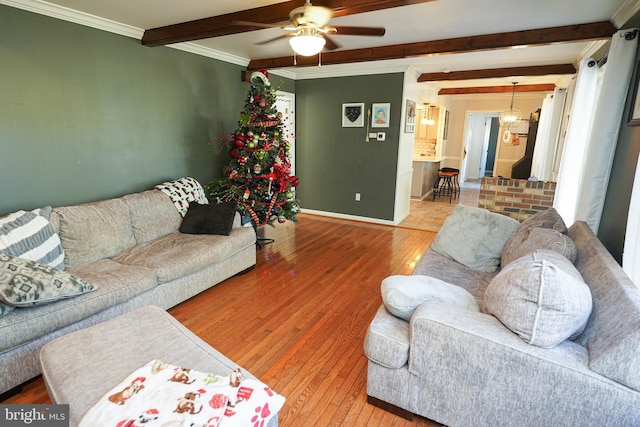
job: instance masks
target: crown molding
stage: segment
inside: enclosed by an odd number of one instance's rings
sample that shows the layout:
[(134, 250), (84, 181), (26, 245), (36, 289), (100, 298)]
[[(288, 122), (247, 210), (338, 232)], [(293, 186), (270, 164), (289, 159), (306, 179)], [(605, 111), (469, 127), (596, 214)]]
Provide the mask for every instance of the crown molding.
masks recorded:
[(250, 60), (239, 56), (233, 55), (190, 42), (183, 42), (167, 45), (166, 47), (172, 48), (203, 56), (246, 67)]
[[(73, 23), (116, 34), (136, 39), (141, 40), (144, 33), (144, 29), (120, 23), (93, 15), (57, 5), (52, 4), (41, 0), (0, 0), (1, 4)], [(176, 49), (203, 56), (246, 67), (250, 61), (248, 58), (244, 58), (198, 45), (190, 42), (178, 43), (166, 46)]]
[(145, 30), (96, 16), (39, 0), (0, 0), (0, 4), (2, 4), (13, 7), (70, 22), (117, 34), (138, 39), (140, 40)]
[(359, 63), (355, 64), (335, 65), (324, 67), (319, 65), (314, 72), (307, 67), (299, 73), (295, 73), (296, 80), (300, 80), (324, 78), (341, 77), (399, 73), (403, 73), (407, 71), (407, 65), (382, 65), (376, 66), (375, 63)]
[(613, 16), (611, 20), (614, 25), (618, 28), (621, 28), (630, 20), (640, 11), (640, 3), (636, 0), (627, 0), (616, 12)]

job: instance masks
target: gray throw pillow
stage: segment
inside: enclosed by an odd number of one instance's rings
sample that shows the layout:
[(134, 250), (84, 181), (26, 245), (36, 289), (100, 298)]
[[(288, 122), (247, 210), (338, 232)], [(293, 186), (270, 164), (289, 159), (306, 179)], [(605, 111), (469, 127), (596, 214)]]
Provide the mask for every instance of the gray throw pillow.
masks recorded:
[(503, 247), (508, 238), (520, 225), (518, 221), (509, 217), (479, 208), (457, 205), (441, 227), (430, 248), (440, 254), (473, 269), (486, 272), (494, 272), (499, 269)]
[(5, 254), (0, 254), (0, 302), (7, 305), (17, 307), (24, 307), (51, 302), (59, 299), (71, 297), (96, 290), (97, 286), (91, 284), (69, 273), (42, 263)]
[(564, 341), (581, 333), (585, 327), (592, 309), (592, 300), (589, 288), (583, 280), (579, 272), (567, 258), (552, 250), (542, 249), (524, 256), (512, 262), (505, 267), (492, 279), (485, 292), (484, 301), (487, 313), (494, 315), (508, 328), (529, 344), (546, 348), (554, 347)]
[(479, 311), (478, 305), (474, 297), (467, 291), (461, 287), (427, 276), (416, 275), (408, 276), (396, 275), (385, 278), (381, 284), (382, 300), (388, 311), (397, 317), (409, 321), (416, 308), (425, 302), (435, 300), (450, 305), (475, 311)]
[(535, 227), (528, 230), (528, 236), (520, 245), (515, 247), (509, 251), (503, 251), (501, 267), (503, 268), (513, 261), (527, 254), (535, 251), (539, 249), (547, 249), (552, 250), (564, 256), (574, 264), (577, 256), (577, 250), (574, 242), (570, 237), (555, 230), (548, 228)]
[[(502, 255), (508, 255), (514, 251), (528, 238), (530, 230), (537, 228), (542, 228), (551, 229), (563, 234), (567, 234), (567, 228), (562, 218), (555, 208), (551, 207), (533, 215), (521, 223), (515, 232), (507, 240), (503, 248)], [(503, 257), (502, 262), (503, 266), (508, 264)], [(512, 257), (511, 260), (516, 259)]]

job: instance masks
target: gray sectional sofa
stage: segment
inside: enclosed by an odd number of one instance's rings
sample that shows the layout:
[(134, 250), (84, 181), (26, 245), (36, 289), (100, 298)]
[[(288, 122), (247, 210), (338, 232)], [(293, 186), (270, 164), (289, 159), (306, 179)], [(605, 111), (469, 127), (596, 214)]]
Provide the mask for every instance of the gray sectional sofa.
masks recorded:
[[(449, 426), (640, 426), (640, 292), (585, 223), (577, 221), (567, 231), (563, 224), (538, 222), (533, 217), (519, 225), (513, 235), (521, 238), (506, 240), (502, 259), (520, 255), (527, 236), (544, 227), (555, 228), (565, 234), (559, 242), (573, 242), (574, 265), (587, 287), (592, 303), (581, 303), (588, 316), (569, 338), (547, 345), (520, 330), (511, 330), (510, 318), (500, 316), (500, 306), (494, 306), (495, 281), (514, 263), (522, 262), (520, 257), (494, 271), (482, 271), (468, 267), (436, 251), (432, 243), (413, 273), (429, 280), (438, 279), (463, 288), (476, 299), (479, 310), (450, 304), (434, 298), (418, 304), (407, 321), (391, 313), (383, 302), (368, 329), (364, 345), (368, 360), (367, 393), (370, 402), (408, 417), (417, 414)], [(543, 301), (543, 287), (539, 287), (534, 298), (524, 304), (537, 304), (533, 318), (555, 304), (557, 300)], [(504, 286), (517, 291), (522, 281), (511, 275)], [(457, 245), (467, 246), (471, 232), (460, 235)], [(570, 293), (561, 311), (574, 302)], [(525, 317), (527, 309), (524, 305), (516, 314)], [(555, 267), (547, 260), (537, 264)], [(554, 284), (562, 292), (563, 281)], [(529, 247), (539, 254), (545, 251)], [(510, 303), (497, 299), (502, 306)]]
[(256, 264), (256, 236), (253, 227), (242, 227), (237, 213), (230, 235), (185, 234), (178, 231), (182, 221), (182, 216), (168, 195), (158, 190), (154, 189), (113, 199), (78, 205), (54, 208), (48, 220), (59, 236), (65, 255), (65, 271), (97, 286), (97, 290), (74, 297), (31, 307), (17, 308), (0, 318), (0, 393), (5, 392), (38, 375), (41, 371), (37, 353), (43, 345), (55, 338), (104, 321), (146, 305), (154, 305), (167, 309)]

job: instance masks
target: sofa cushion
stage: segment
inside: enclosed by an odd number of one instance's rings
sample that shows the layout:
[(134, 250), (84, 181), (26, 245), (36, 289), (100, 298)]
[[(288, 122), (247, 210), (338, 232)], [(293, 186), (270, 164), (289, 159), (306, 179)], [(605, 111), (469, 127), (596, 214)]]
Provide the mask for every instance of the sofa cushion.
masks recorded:
[(573, 264), (557, 252), (543, 249), (524, 256), (507, 265), (491, 282), (487, 288), (484, 301), (487, 312), (497, 317), (502, 323), (528, 343), (539, 347), (550, 348), (583, 331), (592, 309), (591, 293)]
[(128, 207), (122, 199), (111, 199), (98, 202), (65, 207), (55, 208), (54, 212), (58, 215), (60, 228), (59, 233), (62, 244), (65, 251), (65, 266), (74, 267), (111, 257), (135, 245), (136, 241), (132, 231), (131, 218)]
[(130, 211), (132, 228), (137, 244), (147, 242), (177, 231), (181, 223), (182, 217), (168, 196), (159, 190), (155, 189), (138, 193), (130, 194), (123, 196), (122, 199), (127, 205)]
[(383, 303), (367, 329), (364, 344), (364, 351), (367, 358), (376, 363), (385, 367), (393, 369), (399, 369), (406, 365), (409, 357), (410, 338), (409, 333), (410, 328), (409, 323), (395, 316), (388, 311)]
[(409, 321), (415, 309), (424, 302), (431, 301), (436, 301), (470, 310), (479, 311), (478, 305), (474, 297), (468, 292), (462, 288), (432, 277), (419, 275), (406, 276), (394, 275), (384, 279), (381, 284), (381, 292), (383, 302), (389, 312), (402, 319)]
[(60, 299), (72, 297), (96, 290), (97, 287), (69, 273), (39, 262), (0, 253), (0, 300), (5, 304), (17, 307), (27, 307), (35, 305), (49, 303)]
[(191, 235), (179, 233), (172, 233), (152, 241), (140, 244), (114, 257), (114, 261), (128, 265), (137, 265), (147, 267), (155, 271), (158, 283), (165, 283), (198, 271), (213, 264), (219, 263), (236, 253), (250, 246), (255, 245), (255, 233), (252, 227), (235, 228), (231, 231), (230, 236), (212, 235)]
[(179, 228), (180, 233), (195, 234), (216, 234), (228, 236), (230, 233), (233, 225), (237, 207), (236, 202), (231, 202), (215, 204), (201, 204), (195, 201), (190, 203), (188, 210)]
[(457, 205), (445, 221), (436, 236), (431, 246), (433, 250), (470, 268), (485, 272), (494, 272), (498, 270), (501, 259), (502, 249), (506, 241), (519, 226), (519, 222), (509, 217), (479, 208)]
[(59, 237), (47, 219), (51, 210), (50, 206), (32, 211), (17, 211), (0, 219), (0, 252), (40, 262), (64, 270), (64, 252)]
[(497, 272), (483, 272), (475, 270), (461, 264), (430, 249), (427, 249), (418, 262), (413, 272), (414, 275), (425, 275), (439, 279), (463, 288), (472, 294), (482, 309), (483, 305), (482, 302), (486, 288)]
[(19, 307), (0, 319), (0, 353), (18, 346), (39, 337), (86, 318), (130, 299), (142, 293), (155, 287), (156, 283), (153, 271), (145, 268), (122, 265), (107, 259), (74, 268), (65, 270), (98, 287), (96, 291), (84, 294), (74, 298), (63, 299), (47, 304), (30, 307)]
[[(534, 228), (545, 228), (554, 230), (562, 234), (567, 234), (567, 228), (562, 218), (556, 210), (555, 208), (551, 207), (539, 212), (523, 221), (516, 230), (505, 243), (502, 250), (502, 254), (508, 256), (518, 248), (528, 238), (530, 230)], [(503, 266), (509, 263), (502, 259), (502, 264)], [(511, 261), (516, 258), (510, 258)]]
[(528, 235), (520, 245), (514, 247), (508, 251), (503, 251), (501, 266), (503, 268), (516, 259), (535, 251), (539, 249), (547, 249), (555, 251), (564, 256), (573, 263), (577, 255), (577, 251), (573, 240), (568, 236), (550, 228), (534, 227), (527, 231)]

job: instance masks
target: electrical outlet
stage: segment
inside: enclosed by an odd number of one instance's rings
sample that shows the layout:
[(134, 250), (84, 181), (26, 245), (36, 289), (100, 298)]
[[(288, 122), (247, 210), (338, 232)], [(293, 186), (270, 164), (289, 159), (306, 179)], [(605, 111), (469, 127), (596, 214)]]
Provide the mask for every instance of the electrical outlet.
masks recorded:
[(385, 141), (386, 136), (385, 132), (378, 132), (377, 135), (377, 140), (380, 141)]
[(361, 199), (361, 194), (359, 193), (355, 193), (355, 201), (360, 201)]

